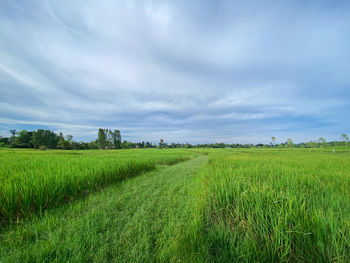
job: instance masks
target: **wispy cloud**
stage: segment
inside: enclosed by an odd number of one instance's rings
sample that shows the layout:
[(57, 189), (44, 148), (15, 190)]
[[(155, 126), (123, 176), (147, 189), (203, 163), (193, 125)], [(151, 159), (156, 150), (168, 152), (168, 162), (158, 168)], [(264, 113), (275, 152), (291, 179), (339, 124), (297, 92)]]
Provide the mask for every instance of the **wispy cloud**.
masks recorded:
[(9, 127), (26, 128), (45, 127), (73, 134), (76, 139), (93, 139), (98, 127), (120, 128), (125, 139), (158, 141), (160, 136), (169, 141), (192, 142), (230, 141), (235, 142), (264, 142), (273, 135), (283, 140), (287, 137), (304, 140), (323, 135), (330, 139), (337, 139), (340, 133), (349, 132), (350, 126), (346, 119), (350, 112), (350, 76), (348, 72), (350, 65), (350, 4), (346, 1), (295, 1), (291, 2), (261, 1), (126, 1), (62, 1), (56, 2), (39, 0), (29, 4), (25, 1), (2, 1), (0, 6), (0, 131), (4, 136)]

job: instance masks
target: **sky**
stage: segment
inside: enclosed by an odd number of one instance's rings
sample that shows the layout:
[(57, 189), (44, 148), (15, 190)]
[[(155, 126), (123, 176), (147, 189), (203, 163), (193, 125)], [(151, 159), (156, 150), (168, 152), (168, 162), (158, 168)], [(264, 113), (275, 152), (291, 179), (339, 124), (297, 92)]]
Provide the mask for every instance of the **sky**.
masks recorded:
[(296, 142), (315, 140), (322, 136), (328, 140), (338, 140), (342, 133), (350, 134), (350, 1), (324, 0), (296, 1), (207, 1), (203, 0), (183, 1), (115, 1), (66, 0), (52, 1), (40, 0), (14, 1), (0, 1), (0, 136), (9, 136), (9, 130), (14, 128), (31, 130), (42, 128), (73, 135), (73, 139), (89, 141), (96, 138), (98, 128), (121, 129), (123, 140), (159, 142), (162, 137), (165, 142), (198, 143), (224, 142), (229, 143), (270, 143), (272, 135), (276, 137), (276, 142), (283, 142), (290, 137)]

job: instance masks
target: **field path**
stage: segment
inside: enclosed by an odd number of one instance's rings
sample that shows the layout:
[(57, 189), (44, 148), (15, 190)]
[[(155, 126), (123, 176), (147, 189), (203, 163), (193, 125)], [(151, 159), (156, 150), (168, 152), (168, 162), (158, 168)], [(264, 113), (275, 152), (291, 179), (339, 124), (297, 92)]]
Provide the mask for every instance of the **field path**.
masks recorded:
[(154, 171), (106, 188), (102, 191), (91, 195), (84, 199), (47, 212), (43, 217), (32, 220), (19, 226), (9, 227), (0, 235), (0, 262), (161, 262), (171, 261), (178, 246), (178, 240), (182, 238), (183, 230), (191, 219), (196, 205), (200, 190), (200, 176), (198, 172), (208, 158), (202, 155), (194, 159), (171, 166), (163, 166)]

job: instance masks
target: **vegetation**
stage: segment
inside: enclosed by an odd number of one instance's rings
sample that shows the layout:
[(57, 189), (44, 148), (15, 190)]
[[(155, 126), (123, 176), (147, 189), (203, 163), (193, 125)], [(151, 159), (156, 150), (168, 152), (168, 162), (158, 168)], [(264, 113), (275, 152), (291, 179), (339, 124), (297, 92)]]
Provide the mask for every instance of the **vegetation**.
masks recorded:
[(193, 213), (193, 208), (196, 204), (199, 191), (198, 171), (206, 160), (206, 155), (171, 166), (161, 167), (149, 173), (127, 180), (120, 184), (112, 185), (83, 199), (66, 204), (59, 208), (50, 210), (41, 217), (37, 217), (30, 221), (7, 227), (0, 237), (0, 262), (142, 262), (168, 262), (174, 260), (174, 251), (178, 245), (177, 241)]
[(34, 148), (38, 149), (40, 146), (44, 146), (48, 148), (55, 149), (59, 140), (59, 137), (53, 132), (48, 130), (38, 129), (38, 130), (33, 132), (32, 135), (32, 141)]
[[(8, 178), (32, 178), (32, 182), (23, 179), (23, 189), (30, 189), (34, 192), (51, 177), (59, 184), (65, 185), (65, 180), (59, 181), (60, 177), (70, 180), (70, 176), (88, 179), (80, 191), (85, 191), (87, 185), (97, 185), (86, 198), (64, 204), (55, 209), (51, 209), (31, 216), (14, 224), (4, 226), (0, 234), (0, 262), (222, 262), (350, 262), (350, 148), (337, 148), (334, 153), (332, 148), (302, 149), (288, 148), (272, 149), (157, 149), (106, 151), (58, 151), (0, 150), (1, 162), (9, 165), (2, 170), (7, 171), (11, 165), (12, 172), (0, 175), (6, 183)], [(128, 175), (116, 178), (104, 184), (100, 172), (104, 172), (107, 179), (111, 167), (118, 168), (133, 160), (145, 171), (144, 164), (151, 165), (151, 172), (132, 178)], [(19, 176), (24, 170), (21, 160), (27, 160), (26, 171), (38, 169), (38, 176), (31, 175)], [(56, 194), (52, 200), (66, 193), (55, 186), (50, 186)], [(92, 191), (125, 178), (131, 178), (121, 183), (110, 185), (101, 191)], [(171, 164), (191, 158), (191, 160), (170, 166), (164, 166), (155, 164)], [(72, 189), (76, 184), (72, 184), (64, 189)], [(70, 170), (69, 176), (61, 171)], [(21, 190), (11, 197), (21, 195)], [(44, 175), (52, 170), (50, 177)], [(51, 203), (55, 207), (61, 203)]]
[(64, 137), (62, 133), (57, 134), (48, 130), (39, 129), (36, 131), (29, 131), (23, 130), (17, 133), (16, 129), (10, 130), (12, 136), (8, 138), (0, 136), (0, 147), (23, 148), (34, 148), (39, 149), (41, 145), (49, 149), (77, 150), (90, 149), (121, 149), (144, 148), (320, 148), (349, 147), (350, 143), (348, 135), (344, 133), (340, 135), (340, 140), (328, 142), (322, 137), (317, 140), (308, 142), (295, 144), (291, 138), (289, 138), (283, 143), (276, 144), (276, 137), (272, 135), (270, 144), (243, 144), (235, 143), (229, 144), (221, 142), (222, 143), (198, 144), (194, 145), (187, 143), (173, 143), (167, 144), (162, 138), (157, 145), (150, 142), (131, 142), (124, 140), (123, 143), (120, 130), (103, 129), (99, 128), (97, 135), (97, 139), (89, 142), (77, 142), (71, 139), (74, 137), (71, 134)]
[(121, 134), (119, 130), (103, 129), (99, 128), (98, 133), (97, 143), (100, 149), (120, 149), (122, 145), (121, 142)]
[(203, 258), (210, 257), (212, 262), (235, 262), (239, 261), (256, 262), (348, 262), (350, 253), (350, 158), (348, 149), (333, 155), (332, 151), (323, 151), (311, 152), (298, 150), (277, 152), (266, 150), (244, 151), (234, 151), (218, 152), (211, 155), (203, 173), (205, 203), (202, 207), (203, 220), (195, 235), (203, 235), (198, 246), (205, 244), (203, 250), (209, 253)]
[(85, 195), (104, 186), (139, 174), (154, 169), (157, 164), (173, 164), (190, 158), (193, 154), (189, 152), (167, 152), (157, 153), (151, 150), (140, 152), (139, 153), (126, 151), (110, 152), (90, 151), (78, 152), (52, 151), (48, 154), (39, 152), (27, 151), (2, 150), (0, 153), (0, 160), (1, 164), (0, 173), (0, 218), (3, 223), (10, 222), (18, 217), (28, 216), (35, 212), (56, 206), (64, 202), (80, 196)]

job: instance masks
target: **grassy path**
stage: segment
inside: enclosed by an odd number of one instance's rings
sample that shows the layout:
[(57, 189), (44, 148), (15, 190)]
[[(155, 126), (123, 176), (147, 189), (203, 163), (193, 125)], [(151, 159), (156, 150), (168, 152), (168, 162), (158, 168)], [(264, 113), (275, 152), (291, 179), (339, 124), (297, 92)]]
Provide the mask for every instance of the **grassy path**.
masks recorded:
[(206, 155), (191, 160), (171, 166), (158, 168), (157, 170), (126, 181), (120, 184), (108, 187), (102, 191), (88, 197), (84, 200), (78, 201), (50, 211), (43, 216), (17, 226), (7, 228), (0, 235), (0, 262), (170, 262), (185, 256), (181, 247), (185, 233), (189, 228), (188, 224), (193, 218), (200, 191), (200, 177), (197, 173), (206, 160)]

